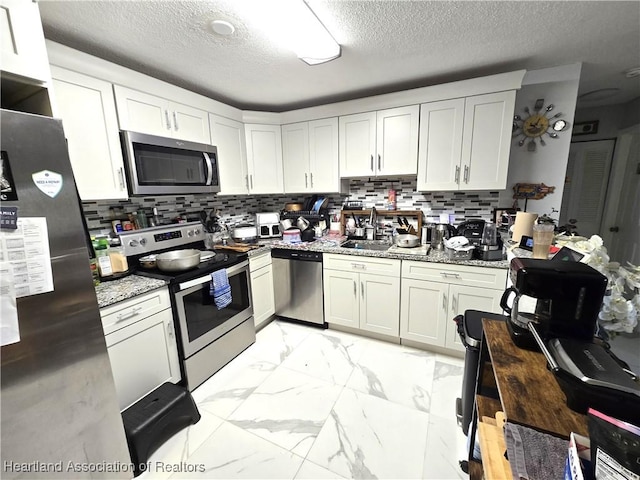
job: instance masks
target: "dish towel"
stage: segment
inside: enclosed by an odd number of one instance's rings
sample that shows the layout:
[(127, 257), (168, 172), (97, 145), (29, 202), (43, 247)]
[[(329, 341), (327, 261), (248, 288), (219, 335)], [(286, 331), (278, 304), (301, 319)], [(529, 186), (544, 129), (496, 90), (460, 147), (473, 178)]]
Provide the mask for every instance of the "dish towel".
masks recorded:
[(225, 308), (230, 304), (232, 300), (231, 287), (228, 280), (226, 269), (221, 269), (212, 273), (211, 274), (210, 293), (214, 298), (214, 302), (218, 310)]

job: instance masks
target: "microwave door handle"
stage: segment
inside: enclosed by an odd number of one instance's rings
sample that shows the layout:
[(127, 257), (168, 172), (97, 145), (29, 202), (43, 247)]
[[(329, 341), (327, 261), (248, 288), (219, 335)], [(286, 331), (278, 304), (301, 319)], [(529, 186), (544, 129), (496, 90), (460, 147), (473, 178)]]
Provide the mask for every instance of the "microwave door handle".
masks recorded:
[(213, 171), (213, 165), (210, 157), (208, 153), (207, 152), (203, 152), (203, 153), (207, 167), (207, 176), (206, 185), (211, 185), (212, 183)]

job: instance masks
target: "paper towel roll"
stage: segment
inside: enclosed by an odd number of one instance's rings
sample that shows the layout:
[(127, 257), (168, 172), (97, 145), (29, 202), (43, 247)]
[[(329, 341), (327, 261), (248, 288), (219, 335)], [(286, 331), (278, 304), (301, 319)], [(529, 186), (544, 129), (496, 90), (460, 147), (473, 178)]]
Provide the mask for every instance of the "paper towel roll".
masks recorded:
[(533, 226), (538, 216), (538, 213), (522, 212), (516, 212), (516, 217), (513, 229), (512, 240), (519, 243), (523, 235), (531, 237), (533, 236)]

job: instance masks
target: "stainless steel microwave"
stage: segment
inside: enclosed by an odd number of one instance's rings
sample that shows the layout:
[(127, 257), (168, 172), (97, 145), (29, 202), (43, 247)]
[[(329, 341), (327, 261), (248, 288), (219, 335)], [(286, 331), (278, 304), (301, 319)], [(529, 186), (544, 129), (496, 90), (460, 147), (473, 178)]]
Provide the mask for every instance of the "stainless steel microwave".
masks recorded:
[(215, 146), (138, 133), (129, 131), (121, 131), (121, 137), (130, 191), (131, 195), (193, 194), (198, 193), (216, 193), (220, 191), (217, 151)]

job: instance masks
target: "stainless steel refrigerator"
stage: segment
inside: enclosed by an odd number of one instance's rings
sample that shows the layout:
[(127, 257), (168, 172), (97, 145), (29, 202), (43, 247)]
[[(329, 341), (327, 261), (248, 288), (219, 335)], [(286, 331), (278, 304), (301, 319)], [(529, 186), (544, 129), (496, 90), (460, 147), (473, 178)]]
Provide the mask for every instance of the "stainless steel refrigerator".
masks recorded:
[[(130, 460), (90, 270), (85, 228), (61, 122), (51, 118), (0, 109), (2, 163), (2, 233), (12, 232), (10, 214), (17, 207), (18, 219), (38, 219), (46, 225), (49, 251), (52, 291), (26, 293), (24, 284), (16, 302), (19, 341), (1, 347), (1, 478), (131, 478)], [(38, 282), (37, 275), (14, 273), (23, 282)], [(20, 258), (2, 258), (5, 276), (11, 262), (18, 266)], [(8, 314), (2, 321), (9, 321)]]

